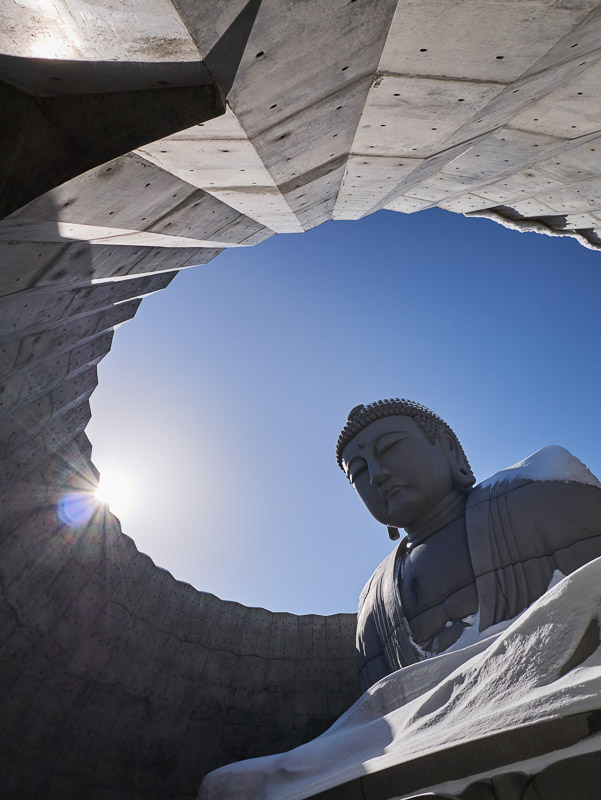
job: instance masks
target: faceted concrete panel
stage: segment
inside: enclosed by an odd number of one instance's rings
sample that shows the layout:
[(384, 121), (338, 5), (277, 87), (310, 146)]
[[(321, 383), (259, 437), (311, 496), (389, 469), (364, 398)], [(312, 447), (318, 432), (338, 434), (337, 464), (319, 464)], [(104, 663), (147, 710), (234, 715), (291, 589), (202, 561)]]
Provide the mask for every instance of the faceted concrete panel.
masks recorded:
[[(224, 100), (217, 86), (212, 83), (195, 86), (176, 87), (168, 91), (161, 89), (137, 89), (129, 91), (109, 91), (36, 98), (0, 80), (0, 98), (6, 114), (12, 119), (12, 125), (5, 129), (5, 147), (13, 156), (0, 163), (0, 213), (4, 216), (15, 211), (44, 192), (100, 164), (156, 139), (164, 137), (177, 130), (216, 116), (224, 111)], [(0, 79), (3, 74), (3, 61), (0, 57)], [(51, 159), (46, 158), (50, 149), (55, 156)], [(87, 123), (81, 126), (82, 117)]]
[[(252, 142), (264, 159), (265, 163), (289, 205), (297, 215), (300, 223), (307, 229), (329, 218), (329, 214), (307, 217), (305, 207), (326, 202), (330, 211), (337, 193), (342, 175), (331, 175), (346, 159), (350, 150), (354, 134), (370, 85), (370, 79), (366, 78), (325, 98), (256, 136)], [(296, 190), (301, 187), (304, 201), (300, 206), (296, 201)], [(325, 173), (330, 174), (330, 182), (319, 182)]]
[(100, 336), (107, 330), (122, 324), (133, 316), (142, 300), (138, 299), (123, 303), (106, 311), (95, 313), (72, 320), (65, 324), (60, 322), (52, 327), (23, 336), (21, 331), (10, 337), (0, 337), (0, 347), (7, 352), (2, 361), (3, 372), (7, 377), (16, 372), (25, 370), (33, 364), (49, 359), (80, 346), (84, 346), (94, 337)]
[[(236, 244), (263, 230), (263, 225), (245, 217), (201, 190), (181, 180), (139, 156), (130, 154), (72, 180), (49, 192), (0, 223), (0, 237), (10, 240), (18, 237), (31, 240), (56, 241), (63, 239), (80, 239), (95, 242), (111, 239), (111, 244), (151, 246), (217, 247)], [(95, 203), (95, 188), (99, 180), (105, 187), (105, 203)], [(223, 240), (213, 238), (218, 231)], [(188, 220), (190, 214), (195, 219), (192, 225)]]
[(598, 91), (601, 80), (601, 65), (597, 62), (589, 69), (580, 73), (576, 80), (572, 81), (546, 96), (538, 102), (533, 104), (512, 119), (511, 123), (512, 127), (567, 138), (574, 138), (601, 130), (601, 102)]
[(536, 199), (541, 201), (553, 209), (554, 213), (559, 214), (592, 212), (601, 210), (601, 181), (598, 180), (593, 183), (591, 181), (581, 188), (565, 189), (554, 194), (547, 194), (543, 192), (536, 195)]
[(489, 207), (490, 202), (474, 194), (466, 193), (449, 199), (438, 202), (436, 206), (455, 213), (467, 214), (476, 211)]
[[(30, 370), (19, 373), (4, 384), (0, 402), (0, 411), (3, 416), (13, 411), (5, 423), (0, 423), (3, 427), (25, 429), (31, 433), (44, 423), (45, 417), (50, 418), (55, 411), (61, 411), (65, 405), (61, 399), (61, 392), (65, 386), (71, 393), (74, 384), (80, 389), (90, 390), (96, 386), (95, 364), (109, 351), (111, 343), (111, 333), (107, 333), (97, 339), (78, 352), (78, 357), (73, 358), (73, 353), (68, 353), (38, 365)], [(82, 383), (82, 372), (87, 374)], [(52, 389), (56, 389), (52, 395), (48, 394)], [(85, 360), (81, 360), (82, 355), (88, 356)], [(33, 400), (42, 395), (41, 400)], [(32, 410), (32, 401), (35, 406)]]
[(505, 177), (500, 180), (491, 182), (476, 189), (474, 193), (489, 201), (490, 206), (503, 205), (512, 201), (533, 197), (535, 193), (545, 191), (550, 192), (562, 189), (562, 185), (545, 174), (539, 175), (535, 169), (528, 169)]
[(571, 184), (578, 181), (599, 177), (601, 169), (601, 138), (597, 139), (588, 139), (584, 144), (567, 149), (556, 156), (541, 162), (537, 166), (537, 170), (559, 184)]
[(340, 188), (333, 213), (333, 219), (358, 219), (367, 214), (407, 176), (421, 163), (418, 159), (351, 154), (349, 157), (344, 178)]
[[(91, 281), (111, 280), (133, 275), (181, 269), (188, 266), (206, 263), (221, 252), (221, 248), (180, 248), (176, 249), (120, 246), (118, 252), (112, 246), (91, 245), (86, 242), (71, 242), (61, 239), (57, 242), (0, 241), (0, 292), (7, 294), (35, 286), (70, 284), (87, 284)], [(53, 230), (45, 225), (44, 230)]]
[[(274, 183), (231, 111), (221, 118), (195, 127), (145, 146), (138, 151), (144, 158), (160, 167), (168, 174), (176, 175), (191, 185), (213, 192), (217, 189), (256, 185), (275, 187)], [(230, 129), (224, 129), (223, 120), (228, 120)]]
[[(584, 13), (577, 12), (580, 20), (573, 28), (565, 33), (532, 67), (529, 72), (534, 73), (546, 70), (558, 64), (571, 61), (577, 62), (590, 61), (591, 56), (596, 60), (598, 53), (601, 29), (601, 8), (597, 2), (586, 2), (581, 4), (577, 4)], [(574, 9), (576, 4), (571, 4)]]
[(253, 218), (276, 232), (302, 232), (302, 228), (278, 190), (274, 181), (248, 139), (234, 114), (228, 109), (225, 115), (142, 148), (139, 152), (147, 159), (191, 184), (203, 189), (242, 213)]
[[(493, 134), (482, 137), (463, 153), (443, 165), (441, 170), (405, 189), (407, 196), (443, 203), (445, 208), (463, 213), (487, 207), (486, 198), (500, 198), (496, 202), (503, 202), (510, 197), (531, 197), (538, 191), (550, 191), (556, 188), (562, 188), (560, 183), (535, 167), (523, 173), (526, 186), (514, 172), (516, 164), (527, 164), (544, 157), (550, 152), (557, 153), (562, 150), (562, 140), (530, 134), (508, 128), (503, 128)], [(468, 201), (463, 201), (467, 188), (471, 197)], [(451, 203), (454, 198), (460, 203)]]
[[(491, 101), (476, 118), (460, 128), (452, 138), (450, 144), (462, 143), (503, 126), (511, 124), (511, 120), (529, 106), (550, 92), (578, 78), (579, 74), (586, 70), (590, 64), (576, 60), (554, 66), (544, 71), (524, 76), (508, 86)], [(598, 52), (592, 60), (597, 60), (600, 54)]]
[(504, 88), (497, 84), (473, 83), (425, 78), (409, 78), (402, 76), (386, 75), (381, 77), (370, 91), (353, 145), (354, 152), (368, 152), (373, 149), (375, 155), (400, 156), (423, 158), (437, 152), (452, 135)]
[(240, 246), (239, 242), (196, 239), (197, 238), (145, 231), (130, 230), (121, 228), (42, 220), (21, 216), (17, 218), (10, 218), (0, 221), (0, 241), (13, 241), (17, 240), (41, 243), (53, 242), (86, 241), (92, 244), (139, 247), (181, 247), (190, 249), (194, 247), (214, 249)]
[[(350, 3), (346, 0), (335, 0), (319, 7), (289, 0), (262, 0), (228, 99), (245, 132), (250, 139), (313, 105), (316, 101), (337, 93), (372, 74), (377, 65), (396, 4), (390, 0), (374, 4), (366, 0)], [(242, 0), (234, 3), (205, 3), (201, 6), (188, 0), (175, 0), (174, 4), (203, 54), (207, 54), (246, 4)], [(218, 81), (226, 82), (222, 64), (214, 64), (212, 68)]]
[(517, 131), (512, 128), (501, 128), (493, 133), (479, 139), (467, 150), (440, 170), (444, 173), (465, 180), (467, 186), (493, 180), (504, 174), (513, 173), (517, 167), (530, 165), (537, 160), (544, 158), (546, 153), (553, 152), (564, 143), (556, 137)]
[(392, 201), (405, 194), (409, 190), (427, 180), (438, 173), (448, 164), (473, 147), (473, 142), (468, 142), (442, 151), (426, 159), (420, 161), (417, 167), (402, 180), (399, 185), (384, 198), (381, 202), (381, 207), (385, 207)]
[(0, 269), (0, 293), (4, 295), (31, 287), (58, 261), (61, 255), (65, 253), (66, 243), (59, 243), (41, 246), (36, 243), (25, 243), (21, 241), (0, 243), (0, 257), (2, 265)]
[(53, 322), (69, 317), (84, 316), (92, 311), (111, 307), (114, 303), (134, 297), (142, 296), (166, 287), (175, 275), (170, 273), (118, 282), (116, 286), (105, 287), (101, 286), (73, 291), (59, 291), (43, 288), (30, 290), (26, 292), (7, 296), (0, 301), (0, 334), (13, 334), (16, 330), (25, 331), (32, 329), (43, 329)]
[(400, 0), (379, 69), (409, 75), (460, 78), (468, 80), (508, 83), (513, 82), (538, 60), (562, 37), (599, 5), (595, 0), (570, 0), (566, 2), (559, 0), (467, 0), (459, 4), (451, 0)]
[[(525, 217), (543, 217), (552, 215), (553, 211), (550, 207), (545, 205), (544, 203), (533, 198), (520, 200), (511, 200), (511, 208), (518, 214)], [(489, 201), (481, 201), (484, 202), (491, 202)]]
[(307, 174), (303, 175), (299, 180), (308, 182), (291, 183), (290, 189), (286, 193), (287, 201), (294, 210), (302, 224), (307, 230), (332, 218), (332, 214), (338, 191), (344, 172), (344, 168), (341, 164), (342, 159), (336, 159)]
[(395, 199), (387, 203), (384, 207), (389, 210), (397, 211), (403, 213), (413, 213), (422, 210), (431, 206), (430, 201), (404, 196), (400, 196)]
[[(89, 225), (106, 226), (135, 230), (145, 230), (164, 216), (165, 210), (184, 201), (197, 193), (197, 188), (133, 154), (129, 154), (87, 172), (43, 195), (19, 211), (13, 218), (26, 217)], [(97, 197), (97, 185), (106, 187), (101, 196)]]
[[(275, 0), (266, 0), (260, 7), (228, 98), (229, 102), (241, 125), (278, 186), (304, 175), (347, 152), (360, 116), (371, 77), (376, 68), (395, 6), (390, 0), (374, 5), (366, 0), (350, 3), (339, 0), (320, 7), (317, 14), (312, 6), (287, 0), (283, 5)], [(177, 0), (176, 6), (202, 52), (208, 53), (243, 7), (242, 3), (198, 9), (185, 0)], [(319, 212), (321, 183), (308, 189), (306, 177), (302, 183), (313, 196), (312, 211), (300, 211), (283, 192), (294, 211), (301, 214), (300, 222), (304, 229), (327, 219), (327, 211)], [(227, 67), (208, 58), (218, 81), (227, 82)], [(343, 111), (346, 117), (335, 116), (334, 111)], [(295, 49), (290, 48), (291, 36), (295, 42)], [(333, 37), (324, 42), (324, 35)], [(355, 46), (359, 37), (362, 46)], [(326, 145), (331, 138), (332, 149)], [(338, 191), (335, 186), (331, 198)]]
[(155, 0), (150, 4), (129, 0), (104, 2), (101, 6), (94, 3), (91, 10), (87, 4), (73, 0), (63, 0), (57, 3), (9, 3), (3, 11), (3, 25), (0, 31), (0, 51), (10, 55), (54, 59), (109, 61), (198, 61), (199, 54), (186, 29), (169, 0)]
[(277, 187), (262, 186), (258, 185), (244, 186), (220, 189), (211, 189), (210, 193), (226, 204), (258, 222), (271, 232), (276, 233), (303, 233), (304, 229)]

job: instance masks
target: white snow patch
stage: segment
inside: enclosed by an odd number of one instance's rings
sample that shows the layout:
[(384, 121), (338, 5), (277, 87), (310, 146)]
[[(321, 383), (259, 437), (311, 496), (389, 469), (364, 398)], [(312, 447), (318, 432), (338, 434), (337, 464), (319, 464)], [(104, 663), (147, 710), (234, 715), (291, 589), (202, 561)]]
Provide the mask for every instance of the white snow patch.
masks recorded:
[(479, 631), (480, 611), (462, 620), (467, 625), (458, 640), (440, 654), (458, 651), (477, 643), (496, 636), (512, 624), (517, 617), (510, 620), (503, 621), (482, 631)]
[(559, 569), (555, 569), (552, 575), (551, 579), (547, 588), (547, 591), (555, 586), (562, 580), (566, 577)]
[(550, 445), (537, 451), (521, 461), (499, 472), (478, 485), (483, 488), (489, 487), (502, 482), (509, 482), (519, 479), (527, 479), (539, 481), (560, 481), (567, 482), (572, 481), (595, 486), (601, 489), (601, 483), (579, 459), (574, 456), (566, 449), (557, 445)]
[[(458, 640), (440, 654), (460, 650), (473, 644), (497, 636), (515, 622), (528, 609), (525, 609), (511, 619), (502, 621), (479, 632), (480, 611), (461, 620), (467, 625)], [(555, 586), (566, 577), (560, 570), (555, 569), (552, 576), (546, 591), (548, 591)]]

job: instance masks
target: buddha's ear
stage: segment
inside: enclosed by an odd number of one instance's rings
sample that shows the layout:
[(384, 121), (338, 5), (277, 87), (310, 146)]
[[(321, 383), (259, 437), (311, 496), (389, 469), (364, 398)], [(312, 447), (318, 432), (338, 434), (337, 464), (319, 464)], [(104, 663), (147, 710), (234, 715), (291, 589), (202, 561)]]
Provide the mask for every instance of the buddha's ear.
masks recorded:
[(476, 480), (463, 450), (455, 436), (451, 430), (443, 428), (439, 433), (439, 439), (446, 455), (454, 482), (459, 486), (466, 487), (472, 486)]

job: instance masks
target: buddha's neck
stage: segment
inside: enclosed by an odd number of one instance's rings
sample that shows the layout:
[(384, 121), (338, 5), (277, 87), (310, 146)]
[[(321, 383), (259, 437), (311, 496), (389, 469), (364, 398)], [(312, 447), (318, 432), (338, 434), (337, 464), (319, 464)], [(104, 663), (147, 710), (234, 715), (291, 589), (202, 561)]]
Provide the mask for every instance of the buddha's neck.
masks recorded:
[(405, 528), (409, 546), (415, 546), (420, 544), (435, 532), (458, 519), (464, 515), (469, 490), (455, 487), (452, 492), (445, 496), (432, 510), (430, 514), (415, 527)]

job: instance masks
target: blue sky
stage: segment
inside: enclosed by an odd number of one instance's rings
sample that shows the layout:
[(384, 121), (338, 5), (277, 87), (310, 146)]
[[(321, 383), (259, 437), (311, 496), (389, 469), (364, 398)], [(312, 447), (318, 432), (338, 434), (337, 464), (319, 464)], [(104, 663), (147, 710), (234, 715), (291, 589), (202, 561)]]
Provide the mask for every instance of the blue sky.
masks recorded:
[(383, 527), (370, 518), (336, 464), (333, 448), (348, 411), (356, 404), (398, 395), (421, 402), (440, 414), (459, 435), (479, 481), (548, 444), (564, 445), (601, 476), (601, 360), (598, 355), (601, 254), (584, 248), (574, 240), (513, 232), (487, 220), (463, 217), (436, 209), (412, 215), (382, 212), (356, 222), (329, 222), (305, 234), (279, 235), (255, 247), (227, 250), (207, 265), (183, 271), (165, 291), (145, 299), (135, 319), (116, 332), (112, 351), (99, 366), (100, 385), (92, 397), (92, 421), (88, 428), (98, 469), (117, 468), (130, 476), (138, 498), (121, 518), (123, 530), (159, 565), (198, 588), (244, 604), (300, 613), (354, 612), (361, 587), (392, 546)]

